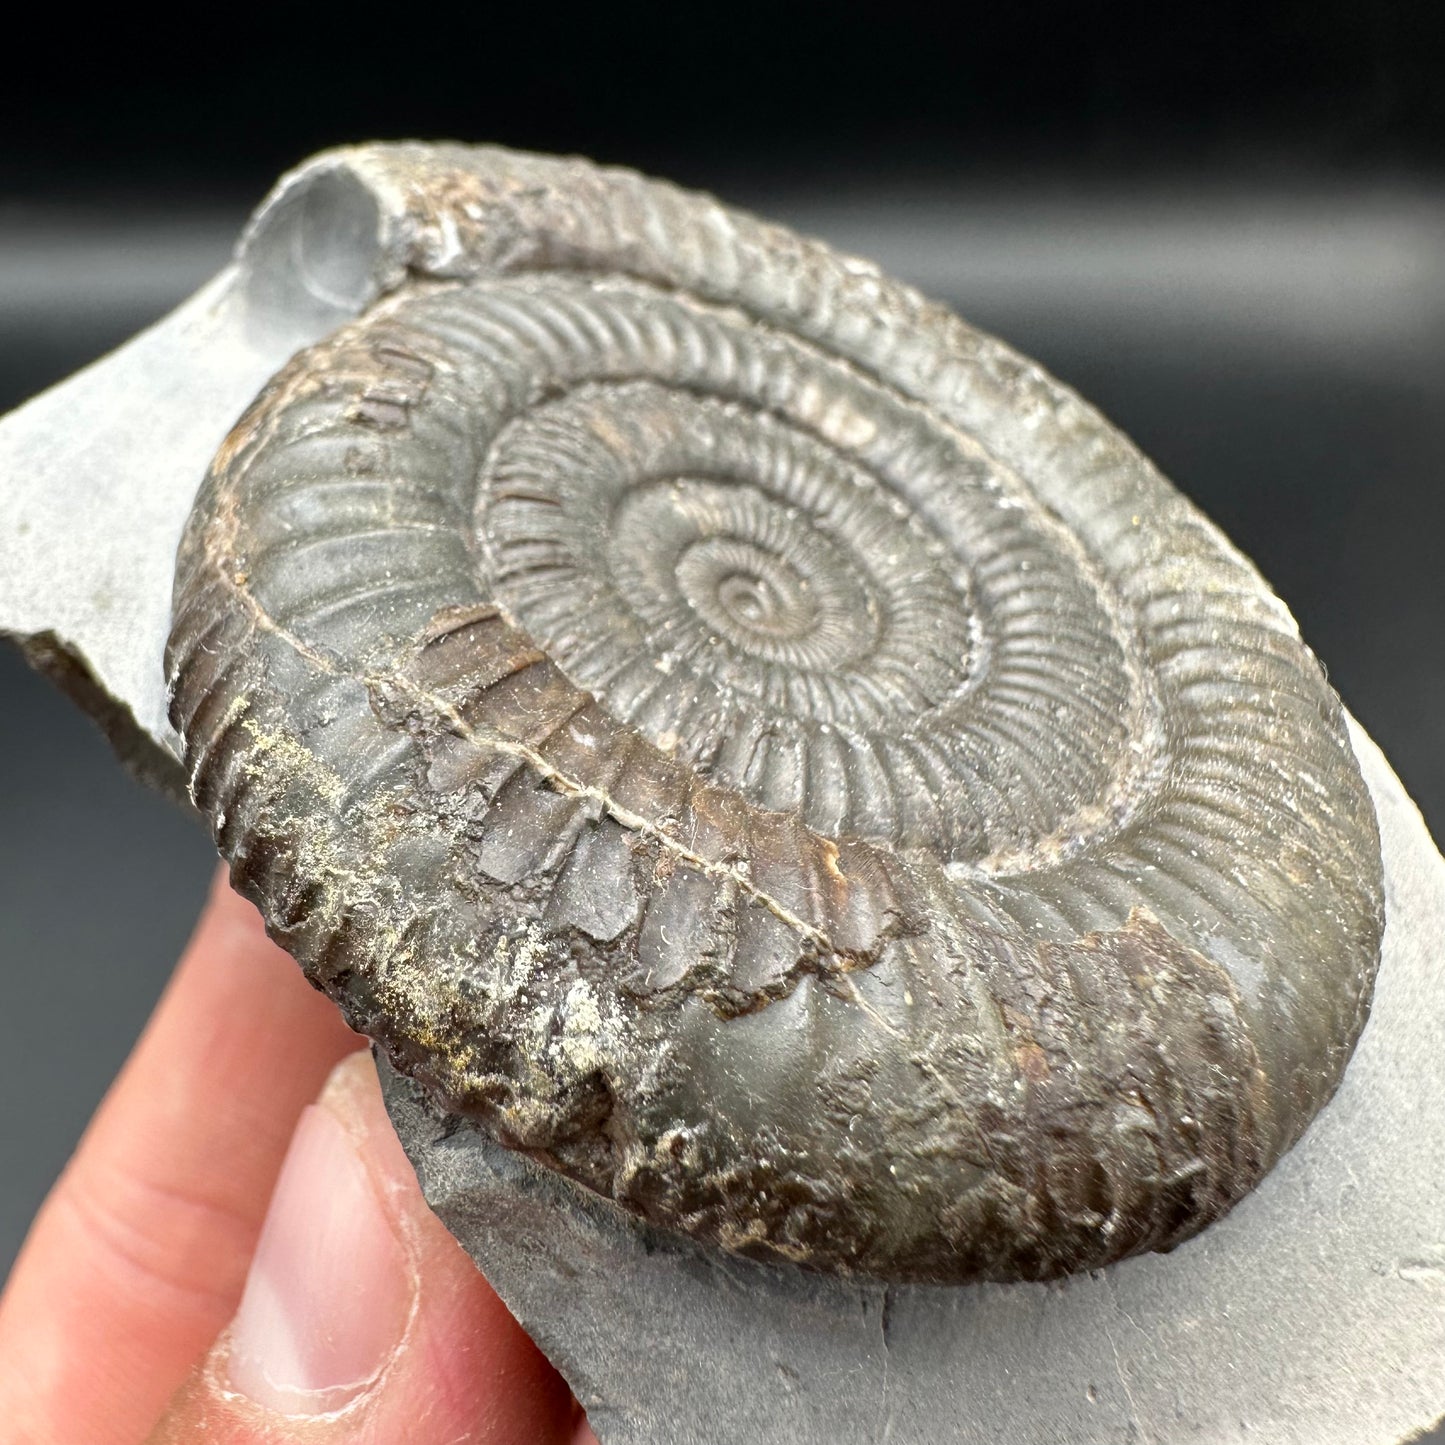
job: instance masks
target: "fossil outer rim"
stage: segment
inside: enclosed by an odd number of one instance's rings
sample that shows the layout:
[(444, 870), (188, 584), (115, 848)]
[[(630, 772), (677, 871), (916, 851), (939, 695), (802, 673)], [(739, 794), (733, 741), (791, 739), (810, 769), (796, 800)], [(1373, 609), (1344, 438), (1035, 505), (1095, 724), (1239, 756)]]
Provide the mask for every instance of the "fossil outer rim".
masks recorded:
[(477, 148), (373, 147), (347, 161), (383, 198), (397, 284), (362, 320), (296, 358), (258, 399), (216, 458), (180, 550), (168, 675), (192, 787), (237, 878), (314, 981), (449, 1107), (647, 1220), (755, 1257), (895, 1279), (1045, 1278), (1180, 1243), (1247, 1193), (1331, 1095), (1364, 1021), (1383, 923), (1378, 833), (1336, 701), (1286, 612), (1244, 560), (1104, 420), (1034, 366), (867, 265), (665, 184), (580, 163)]

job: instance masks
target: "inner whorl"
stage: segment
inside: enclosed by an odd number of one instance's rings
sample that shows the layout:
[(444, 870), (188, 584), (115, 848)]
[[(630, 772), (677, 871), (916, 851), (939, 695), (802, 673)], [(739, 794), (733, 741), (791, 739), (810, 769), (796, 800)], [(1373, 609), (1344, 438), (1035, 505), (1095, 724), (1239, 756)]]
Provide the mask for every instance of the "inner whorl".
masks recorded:
[(313, 979), (449, 1107), (648, 1221), (759, 1258), (897, 1279), (1043, 1278), (1181, 1242), (1234, 1204), (1293, 1142), (1334, 1090), (1364, 1019), (1383, 926), (1378, 833), (1337, 703), (1287, 611), (1225, 540), (1101, 417), (1030, 363), (868, 266), (702, 198), (621, 171), (478, 148), (375, 147), (355, 162), (401, 212), (407, 278), (357, 322), (296, 358), (257, 401), (218, 455), (181, 547), (168, 669), (193, 788), (239, 881)]

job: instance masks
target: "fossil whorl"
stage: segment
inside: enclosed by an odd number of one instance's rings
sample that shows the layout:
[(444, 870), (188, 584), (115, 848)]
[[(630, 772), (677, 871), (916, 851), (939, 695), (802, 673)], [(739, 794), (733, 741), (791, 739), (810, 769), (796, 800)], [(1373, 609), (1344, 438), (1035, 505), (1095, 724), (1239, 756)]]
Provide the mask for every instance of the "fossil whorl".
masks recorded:
[(1383, 921), (1378, 834), (1336, 700), (1288, 614), (1242, 558), (1113, 428), (1037, 367), (871, 267), (701, 197), (625, 172), (490, 149), (397, 146), (359, 152), (388, 205), (397, 258), (388, 295), (281, 372), (231, 434), (205, 483), (181, 549), (168, 668), (193, 791), (238, 879), (311, 978), (447, 1106), (646, 1220), (757, 1257), (898, 1279), (1042, 1278), (1177, 1244), (1231, 1207), (1290, 1146), (1334, 1089), (1365, 1017)]

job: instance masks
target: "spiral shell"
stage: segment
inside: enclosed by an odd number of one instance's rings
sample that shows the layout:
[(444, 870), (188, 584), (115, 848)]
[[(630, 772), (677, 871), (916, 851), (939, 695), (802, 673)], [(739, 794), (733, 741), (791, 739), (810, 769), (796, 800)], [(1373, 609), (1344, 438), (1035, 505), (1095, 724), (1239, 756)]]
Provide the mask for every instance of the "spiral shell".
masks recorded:
[(1176, 1245), (1230, 1208), (1281, 1157), (1334, 1090), (1365, 1017), (1383, 927), (1379, 836), (1336, 701), (1286, 610), (1229, 544), (1091, 409), (1033, 365), (871, 267), (711, 201), (629, 173), (486, 148), (371, 148), (406, 253), (389, 294), (277, 375), (215, 459), (181, 547), (168, 671), (193, 791), (241, 885), (314, 981), (448, 1107), (648, 1222), (757, 1258), (898, 1280), (1041, 1279)]

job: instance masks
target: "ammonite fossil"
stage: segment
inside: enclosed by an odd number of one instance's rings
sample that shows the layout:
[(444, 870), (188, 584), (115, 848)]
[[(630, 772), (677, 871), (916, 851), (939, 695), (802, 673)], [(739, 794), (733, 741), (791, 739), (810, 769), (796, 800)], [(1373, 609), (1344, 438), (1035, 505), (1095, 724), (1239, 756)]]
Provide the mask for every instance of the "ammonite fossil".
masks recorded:
[(367, 314), (292, 360), (239, 423), (214, 463), (181, 548), (168, 666), (192, 787), (239, 882), (311, 978), (448, 1108), (646, 1221), (755, 1258), (898, 1280), (1040, 1279), (1176, 1245), (1233, 1206), (1295, 1141), (1335, 1088), (1366, 1014), (1383, 921), (1377, 826), (1333, 694), (1286, 611), (1244, 559), (1097, 413), (1022, 357), (864, 263), (713, 202), (626, 172), (491, 149), (404, 146), (376, 152), (400, 196), (405, 265)]

